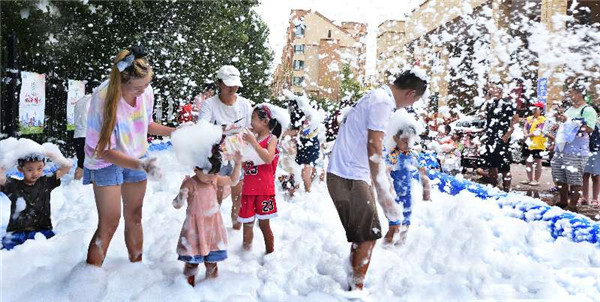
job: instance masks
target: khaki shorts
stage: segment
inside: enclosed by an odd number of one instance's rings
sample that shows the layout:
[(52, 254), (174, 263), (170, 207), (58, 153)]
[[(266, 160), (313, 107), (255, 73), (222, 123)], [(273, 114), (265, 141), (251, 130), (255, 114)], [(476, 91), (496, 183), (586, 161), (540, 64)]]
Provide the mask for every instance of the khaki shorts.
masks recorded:
[(371, 186), (364, 181), (360, 180), (353, 180), (342, 178), (328, 172), (327, 177), (327, 185), (330, 195), (337, 210), (342, 224), (346, 232), (348, 242), (359, 243), (357, 242), (372, 241), (382, 237), (381, 228), (377, 213), (376, 202)]

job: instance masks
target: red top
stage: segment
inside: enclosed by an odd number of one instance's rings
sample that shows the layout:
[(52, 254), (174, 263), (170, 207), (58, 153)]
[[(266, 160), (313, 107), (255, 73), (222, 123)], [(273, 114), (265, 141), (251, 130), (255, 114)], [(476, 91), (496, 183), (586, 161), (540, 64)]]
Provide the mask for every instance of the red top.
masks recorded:
[[(244, 172), (244, 180), (242, 190), (242, 195), (275, 195), (275, 184), (274, 182), (276, 169), (279, 157), (278, 158), (279, 152), (277, 148), (272, 163), (255, 166), (253, 162), (246, 162), (243, 164)], [(270, 140), (276, 136), (270, 135), (258, 143), (262, 148), (267, 149)]]

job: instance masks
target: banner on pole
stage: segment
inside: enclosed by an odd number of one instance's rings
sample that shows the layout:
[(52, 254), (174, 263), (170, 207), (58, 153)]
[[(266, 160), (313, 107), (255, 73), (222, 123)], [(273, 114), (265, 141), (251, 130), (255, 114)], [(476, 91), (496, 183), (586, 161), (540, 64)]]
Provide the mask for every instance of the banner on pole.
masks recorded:
[(73, 80), (68, 80), (67, 105), (67, 130), (75, 130), (74, 111), (75, 105), (85, 94), (85, 81)]
[(540, 78), (538, 79), (537, 92), (537, 96), (538, 102), (542, 102), (545, 106), (547, 102), (547, 89), (548, 79), (546, 78)]
[(42, 133), (44, 128), (45, 114), (45, 86), (46, 82), (45, 78), (45, 74), (41, 74), (30, 72), (21, 72), (21, 78), (22, 78), (19, 102), (19, 131), (23, 134), (33, 134)]

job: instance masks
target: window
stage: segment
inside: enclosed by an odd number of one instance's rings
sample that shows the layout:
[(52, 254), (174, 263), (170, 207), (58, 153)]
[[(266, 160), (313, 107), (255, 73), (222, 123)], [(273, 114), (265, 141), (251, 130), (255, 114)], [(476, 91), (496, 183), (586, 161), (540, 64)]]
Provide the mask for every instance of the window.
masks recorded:
[(304, 49), (305, 45), (301, 44), (303, 45), (294, 45), (294, 53), (304, 53)]
[(294, 60), (293, 63), (293, 69), (296, 70), (303, 70), (304, 66), (304, 61), (298, 60)]
[(328, 38), (331, 38), (331, 30), (328, 30)]
[(294, 33), (296, 37), (303, 37), (305, 32), (305, 28), (304, 24), (300, 24), (302, 23), (295, 25)]
[(303, 82), (304, 78), (305, 77), (293, 77), (293, 85), (296, 86), (301, 86)]

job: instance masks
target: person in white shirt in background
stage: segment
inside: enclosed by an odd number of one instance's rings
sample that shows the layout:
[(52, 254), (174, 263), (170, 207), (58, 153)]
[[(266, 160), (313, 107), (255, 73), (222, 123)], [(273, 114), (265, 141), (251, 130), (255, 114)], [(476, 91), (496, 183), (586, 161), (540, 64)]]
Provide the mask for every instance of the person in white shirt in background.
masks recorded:
[(76, 152), (77, 162), (77, 166), (74, 177), (76, 180), (80, 180), (83, 175), (83, 165), (85, 157), (84, 149), (87, 126), (87, 118), (93, 89), (100, 85), (98, 81), (91, 81), (86, 83), (85, 95), (75, 103), (74, 112), (75, 127), (73, 137), (74, 147)]
[(193, 111), (192, 109), (193, 121), (195, 122), (199, 119), (199, 115), (202, 107), (202, 104), (208, 99), (214, 96), (215, 95), (216, 87), (215, 83), (211, 82), (207, 82), (203, 85), (202, 92), (195, 96), (193, 102)]
[[(204, 101), (200, 109), (199, 119), (204, 119), (211, 123), (223, 126), (224, 131), (224, 135), (234, 134), (238, 133), (244, 129), (250, 127), (252, 108), (249, 100), (237, 94), (238, 89), (243, 86), (240, 77), (240, 73), (238, 69), (230, 65), (224, 65), (217, 72), (217, 80), (218, 94)], [(243, 180), (240, 180), (238, 184), (231, 188), (232, 209), (231, 214), (233, 229), (239, 230), (242, 224), (236, 221), (239, 213), (241, 194)], [(230, 175), (233, 170), (233, 165), (229, 164), (224, 164), (219, 173), (221, 175)], [(218, 187), (217, 198), (220, 205), (222, 203), (224, 187)]]

